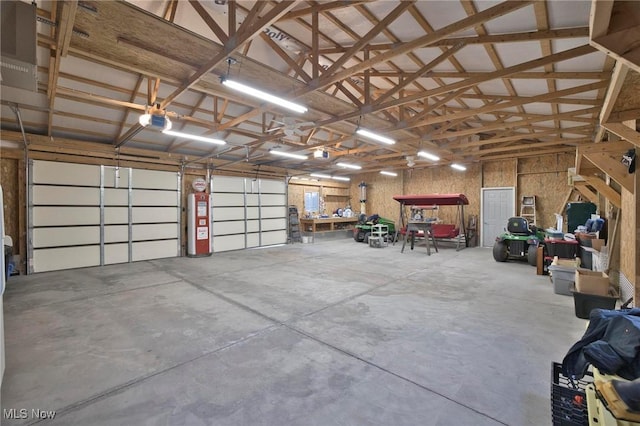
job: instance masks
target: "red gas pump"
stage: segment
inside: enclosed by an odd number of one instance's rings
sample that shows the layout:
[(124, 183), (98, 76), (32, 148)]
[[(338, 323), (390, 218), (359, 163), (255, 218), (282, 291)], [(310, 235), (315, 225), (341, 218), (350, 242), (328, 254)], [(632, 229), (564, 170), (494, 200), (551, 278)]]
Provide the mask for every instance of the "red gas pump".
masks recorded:
[(194, 190), (199, 192), (189, 194), (188, 199), (188, 207), (187, 211), (188, 217), (188, 244), (187, 255), (191, 257), (208, 256), (212, 254), (212, 241), (210, 229), (211, 225), (210, 214), (211, 198), (210, 194), (203, 192), (206, 187), (206, 182), (202, 179), (197, 179), (193, 185)]

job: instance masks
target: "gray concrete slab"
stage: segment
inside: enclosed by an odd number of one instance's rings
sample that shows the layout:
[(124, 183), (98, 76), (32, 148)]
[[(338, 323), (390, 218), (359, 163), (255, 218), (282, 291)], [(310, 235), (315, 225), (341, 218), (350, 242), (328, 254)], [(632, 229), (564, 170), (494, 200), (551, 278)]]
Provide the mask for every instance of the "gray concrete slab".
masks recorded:
[[(448, 246), (428, 257), (423, 246), (400, 253), (400, 245), (375, 248), (346, 239), (217, 254), (207, 258), (178, 258), (34, 275), (10, 281), (5, 298), (5, 331), (7, 342), (7, 365), (2, 392), (2, 408), (38, 408), (58, 411), (54, 424), (77, 425), (227, 425), (368, 425), (537, 425), (550, 424), (550, 368), (582, 334), (587, 323), (574, 316), (572, 298), (554, 294), (549, 277), (535, 276), (535, 269), (521, 262), (494, 263), (489, 249), (471, 248), (457, 252)], [(6, 424), (31, 424), (35, 419), (30, 418)]]

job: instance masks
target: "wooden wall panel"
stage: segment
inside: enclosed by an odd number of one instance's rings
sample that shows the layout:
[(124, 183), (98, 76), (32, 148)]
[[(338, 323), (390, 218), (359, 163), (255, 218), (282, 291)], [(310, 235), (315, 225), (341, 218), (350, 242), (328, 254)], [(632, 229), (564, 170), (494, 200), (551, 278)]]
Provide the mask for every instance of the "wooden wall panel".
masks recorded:
[(14, 248), (14, 254), (19, 253), (19, 215), (24, 213), (24, 207), (20, 206), (19, 197), (19, 185), (24, 185), (24, 182), (20, 183), (18, 178), (19, 160), (3, 158), (0, 161), (0, 186), (2, 184), (4, 200), (4, 211), (5, 231), (6, 235), (11, 236), (13, 240)]
[(360, 189), (358, 185), (362, 182), (367, 183), (367, 191), (366, 214), (369, 216), (376, 214), (397, 222), (399, 214), (399, 203), (393, 199), (393, 195), (401, 195), (403, 192), (403, 183), (404, 177), (402, 172), (399, 172), (397, 177), (393, 177), (382, 175), (378, 173), (369, 173), (358, 176), (358, 179), (352, 180), (351, 198), (354, 200), (352, 204), (354, 212), (359, 213), (360, 209)]
[(515, 178), (516, 174), (516, 159), (512, 160), (505, 160), (486, 162), (482, 164), (482, 173), (483, 187), (516, 187), (516, 182)]
[(575, 156), (567, 154), (518, 159), (518, 179), (516, 207), (519, 215), (522, 196), (536, 195), (537, 219), (537, 226), (545, 228), (555, 227), (556, 221), (555, 213), (559, 213), (563, 202), (570, 189), (567, 179), (567, 168), (575, 166)]
[[(634, 194), (622, 188), (621, 198), (622, 202), (620, 217), (620, 271), (633, 283), (636, 271), (638, 260), (636, 257), (635, 246), (636, 242), (632, 230), (635, 230), (635, 222), (636, 198)], [(633, 306), (640, 306), (640, 302), (635, 302)]]

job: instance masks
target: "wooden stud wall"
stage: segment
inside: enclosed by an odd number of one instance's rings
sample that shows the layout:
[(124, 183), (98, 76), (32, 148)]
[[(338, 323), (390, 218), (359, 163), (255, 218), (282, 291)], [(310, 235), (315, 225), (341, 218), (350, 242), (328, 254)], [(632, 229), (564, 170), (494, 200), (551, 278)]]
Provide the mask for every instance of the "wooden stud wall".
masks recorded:
[(360, 189), (358, 185), (362, 182), (367, 183), (367, 191), (366, 214), (370, 216), (377, 213), (380, 216), (397, 222), (399, 214), (399, 203), (393, 199), (393, 195), (399, 195), (403, 194), (403, 183), (404, 179), (402, 171), (396, 177), (385, 176), (378, 173), (369, 173), (358, 176), (357, 181), (352, 181), (351, 190), (352, 207), (356, 213), (360, 211)]
[(501, 160), (499, 161), (486, 162), (482, 164), (482, 187), (486, 188), (491, 187), (511, 187), (515, 186), (514, 176), (516, 175), (516, 160)]
[(2, 185), (4, 198), (4, 211), (5, 231), (6, 235), (11, 236), (13, 240), (14, 248), (13, 246), (14, 254), (22, 254), (19, 245), (20, 238), (19, 219), (21, 212), (24, 214), (24, 206), (20, 206), (19, 193), (19, 167), (23, 162), (16, 159), (8, 158), (3, 157), (0, 163), (0, 184)]
[[(620, 270), (632, 283), (635, 276), (638, 259), (636, 257), (635, 247), (636, 239), (632, 237), (632, 232), (635, 228), (635, 213), (636, 207), (635, 202), (636, 198), (633, 194), (622, 187), (622, 206), (620, 216), (620, 225), (621, 230), (620, 237)], [(635, 306), (639, 306), (639, 302), (635, 302)]]

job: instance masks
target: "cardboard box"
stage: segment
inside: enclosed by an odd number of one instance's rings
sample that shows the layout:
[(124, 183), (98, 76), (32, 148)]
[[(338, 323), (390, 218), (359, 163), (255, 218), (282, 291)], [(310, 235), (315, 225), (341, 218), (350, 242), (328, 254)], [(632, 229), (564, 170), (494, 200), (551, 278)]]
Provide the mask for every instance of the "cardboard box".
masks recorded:
[(587, 270), (588, 269), (577, 268), (575, 274), (575, 286), (577, 291), (581, 293), (594, 295), (607, 296), (609, 292), (609, 276), (603, 272)]

